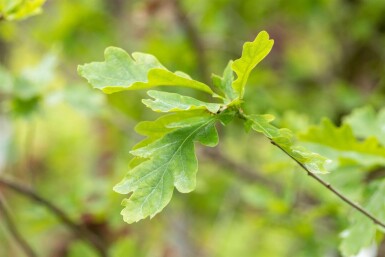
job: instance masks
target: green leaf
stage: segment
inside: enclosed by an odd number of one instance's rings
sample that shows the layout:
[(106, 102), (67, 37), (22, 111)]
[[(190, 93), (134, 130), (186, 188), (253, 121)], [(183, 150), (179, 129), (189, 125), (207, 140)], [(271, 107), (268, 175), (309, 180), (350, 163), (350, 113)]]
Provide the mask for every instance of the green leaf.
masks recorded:
[[(133, 149), (138, 149), (148, 145), (153, 142), (161, 138), (168, 133), (172, 131), (176, 128), (175, 124), (177, 124), (182, 121), (186, 122), (203, 116), (207, 116), (207, 113), (200, 110), (195, 111), (182, 112), (166, 115), (163, 116), (154, 121), (143, 121), (137, 124), (135, 128), (136, 132), (141, 135), (146, 136), (146, 138), (134, 146)], [(129, 170), (137, 166), (141, 163), (149, 159), (136, 156), (129, 162)], [(223, 115), (221, 113), (220, 117)]]
[(281, 131), (277, 128), (269, 123), (275, 119), (276, 118), (272, 115), (268, 114), (263, 114), (265, 115), (252, 115), (248, 116), (248, 117), (252, 123), (251, 125), (254, 130), (258, 132), (262, 133), (267, 137), (271, 139), (277, 137), (281, 135)]
[(211, 94), (215, 93), (205, 84), (190, 78), (187, 74), (178, 71), (173, 73), (168, 70), (153, 56), (149, 54), (139, 53), (133, 53), (132, 57), (122, 49), (114, 47), (108, 47), (105, 51), (105, 62), (95, 62), (78, 66), (78, 71), (80, 75), (87, 79), (90, 84), (106, 93), (112, 93), (127, 90), (136, 90), (150, 88), (158, 86), (177, 86), (193, 88)]
[[(182, 193), (190, 192), (195, 189), (197, 166), (197, 161), (194, 150), (194, 142), (197, 141), (208, 146), (215, 146), (218, 141), (218, 136), (214, 125), (217, 120), (216, 116), (206, 115), (201, 117), (193, 117), (176, 122), (168, 123), (167, 127), (173, 129), (162, 137), (142, 147), (134, 149), (131, 153), (135, 156), (148, 159), (139, 163), (130, 170), (124, 180), (115, 186), (114, 190), (119, 193), (124, 194), (132, 193), (129, 199), (125, 199), (122, 203), (125, 207), (122, 212), (124, 220), (129, 223), (136, 222), (149, 216), (152, 218), (164, 208), (170, 202), (173, 192), (174, 186)], [(158, 121), (152, 125), (162, 123)], [(172, 117), (176, 119), (177, 115)], [(148, 134), (148, 130), (144, 133)]]
[(221, 109), (221, 104), (203, 102), (194, 98), (180, 95), (176, 93), (172, 93), (152, 90), (151, 90), (146, 93), (150, 96), (156, 100), (144, 99), (141, 101), (148, 107), (157, 112), (175, 112), (195, 110), (207, 110), (212, 113), (216, 113)]
[[(358, 212), (354, 212), (352, 220), (350, 227), (343, 233), (343, 239), (340, 246), (340, 249), (344, 257), (345, 256), (352, 256), (358, 253), (361, 249), (369, 246), (375, 242), (377, 227), (373, 222), (365, 216)], [(380, 220), (385, 220), (385, 180), (379, 181), (381, 182), (376, 182), (373, 188), (369, 194), (370, 195), (368, 203), (365, 207), (366, 210)]]
[(208, 115), (208, 114), (200, 110), (185, 112), (180, 112), (163, 116), (154, 121), (143, 121), (137, 124), (135, 128), (136, 133), (147, 137), (132, 148), (137, 149), (149, 144), (162, 137), (166, 134), (170, 132), (176, 128), (170, 125), (175, 124), (183, 120), (188, 120), (191, 118), (203, 116), (204, 117)]
[(364, 141), (357, 140), (353, 134), (351, 127), (347, 124), (344, 124), (340, 127), (334, 126), (330, 120), (324, 119), (320, 125), (310, 127), (308, 131), (300, 135), (300, 140), (306, 142), (309, 148), (322, 154), (332, 160), (335, 165), (333, 168), (337, 168), (338, 165), (342, 165), (342, 160), (352, 162), (367, 167), (371, 167), (379, 165), (385, 165), (385, 148), (381, 147), (375, 138), (368, 138)]
[(373, 108), (369, 106), (361, 108), (355, 110), (348, 116), (344, 120), (344, 122), (350, 125), (355, 135), (360, 138), (376, 137), (381, 144), (381, 145), (385, 147), (385, 109), (380, 110), (377, 114)]
[(1, 0), (0, 3), (0, 17), (1, 17), (7, 20), (20, 20), (28, 17), (34, 15), (38, 14), (41, 12), (41, 8), (43, 4), (44, 4), (46, 0)]
[(278, 145), (283, 149), (291, 156), (296, 160), (303, 164), (309, 170), (314, 173), (326, 173), (324, 166), (327, 160), (327, 159), (320, 155), (312, 152), (301, 146), (296, 146), (294, 143), (294, 137), (291, 131), (285, 128), (280, 129), (270, 124), (270, 122), (274, 120), (274, 116), (268, 114), (263, 115), (252, 115), (246, 116), (249, 121), (247, 122), (251, 122), (251, 128), (258, 132), (263, 134), (273, 142)]
[(229, 61), (229, 62), (225, 69), (222, 77), (219, 76), (214, 74), (212, 76), (213, 83), (221, 92), (225, 98), (229, 100), (227, 101), (230, 102), (236, 98), (237, 93), (233, 90), (232, 85), (234, 78), (232, 67), (233, 61)]
[(253, 42), (247, 42), (243, 45), (243, 49), (241, 57), (233, 62), (232, 67), (233, 71), (237, 74), (237, 79), (233, 82), (232, 86), (235, 92), (237, 92), (239, 98), (243, 98), (244, 93), (244, 89), (250, 73), (255, 66), (266, 57), (271, 50), (274, 43), (274, 41), (269, 39), (269, 34), (265, 31), (261, 31), (257, 36)]

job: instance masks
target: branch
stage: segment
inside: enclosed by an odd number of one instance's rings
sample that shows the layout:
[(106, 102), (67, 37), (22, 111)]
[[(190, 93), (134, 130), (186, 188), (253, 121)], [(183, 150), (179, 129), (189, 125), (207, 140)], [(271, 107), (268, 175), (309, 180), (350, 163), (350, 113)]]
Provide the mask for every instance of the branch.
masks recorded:
[(278, 144), (271, 139), (270, 138), (271, 143), (277, 147), (292, 159), (303, 169), (307, 172), (307, 175), (311, 177), (317, 181), (338, 197), (343, 201), (371, 220), (376, 224), (384, 228), (385, 228), (385, 224), (376, 218), (371, 214), (363, 208), (349, 199), (336, 189), (330, 185), (331, 184), (325, 181), (320, 177), (310, 171), (310, 170), (294, 157), (292, 156), (284, 149)]
[(171, 0), (175, 13), (177, 19), (180, 25), (185, 32), (196, 54), (197, 61), (198, 67), (199, 72), (203, 80), (207, 83), (210, 81), (210, 77), (208, 69), (208, 62), (206, 56), (204, 47), (204, 43), (198, 32), (189, 18), (183, 9), (181, 5), (180, 0)]
[(4, 219), (4, 222), (7, 228), (15, 240), (19, 245), (26, 255), (26, 256), (31, 257), (37, 257), (37, 255), (32, 248), (24, 238), (18, 230), (9, 213), (8, 212), (3, 200), (0, 197), (0, 212), (1, 212)]
[(42, 197), (32, 190), (23, 185), (17, 183), (5, 178), (0, 178), (0, 185), (10, 189), (28, 198), (43, 206), (53, 214), (76, 235), (81, 236), (79, 237), (91, 244), (98, 252), (101, 257), (108, 257), (106, 247), (100, 239), (94, 234), (85, 227), (81, 225), (76, 224), (64, 211), (46, 199)]
[(215, 161), (219, 165), (231, 170), (241, 178), (247, 181), (255, 183), (259, 183), (274, 189), (278, 193), (282, 191), (282, 186), (277, 183), (273, 181), (268, 179), (260, 174), (260, 173), (245, 165), (237, 162), (231, 159), (226, 156), (217, 148), (206, 148), (206, 147), (202, 149), (204, 155)]

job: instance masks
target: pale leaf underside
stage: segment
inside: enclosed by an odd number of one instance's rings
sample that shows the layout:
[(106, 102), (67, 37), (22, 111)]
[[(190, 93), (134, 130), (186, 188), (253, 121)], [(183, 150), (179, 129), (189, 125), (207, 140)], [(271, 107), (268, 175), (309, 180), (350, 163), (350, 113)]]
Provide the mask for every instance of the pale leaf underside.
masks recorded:
[(146, 93), (150, 96), (156, 100), (145, 99), (141, 101), (154, 111), (159, 112), (172, 112), (196, 110), (207, 110), (212, 113), (217, 113), (221, 107), (221, 104), (204, 102), (188, 96), (183, 96), (179, 94), (151, 90)]

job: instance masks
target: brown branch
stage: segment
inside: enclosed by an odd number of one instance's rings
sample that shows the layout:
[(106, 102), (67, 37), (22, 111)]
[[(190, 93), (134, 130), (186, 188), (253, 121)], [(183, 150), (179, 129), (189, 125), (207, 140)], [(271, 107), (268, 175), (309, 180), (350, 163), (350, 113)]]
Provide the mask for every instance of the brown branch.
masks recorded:
[(106, 247), (104, 243), (94, 234), (85, 227), (76, 223), (61, 209), (46, 199), (39, 195), (34, 191), (30, 189), (25, 186), (18, 183), (5, 178), (0, 177), (0, 186), (3, 186), (30, 199), (43, 206), (53, 214), (68, 228), (76, 235), (94, 247), (98, 252), (101, 257), (106, 257), (108, 256)]
[(17, 243), (24, 252), (26, 256), (31, 257), (37, 257), (37, 255), (30, 245), (28, 243), (23, 237), (20, 232), (19, 232), (8, 211), (5, 205), (3, 200), (0, 197), (0, 211), (2, 214), (3, 219), (6, 226), (8, 230), (11, 234)]
[(175, 12), (176, 17), (180, 25), (185, 32), (188, 39), (196, 54), (198, 70), (204, 82), (209, 83), (210, 81), (210, 74), (208, 68), (208, 63), (205, 51), (204, 43), (197, 30), (189, 18), (181, 5), (180, 0), (170, 0), (173, 5)]
[(349, 199), (336, 189), (327, 182), (314, 173), (313, 173), (303, 164), (294, 157), (291, 155), (283, 148), (278, 144), (271, 139), (270, 138), (271, 143), (277, 147), (292, 159), (303, 169), (307, 172), (307, 175), (311, 177), (317, 181), (326, 188), (338, 197), (343, 201), (371, 220), (376, 224), (384, 228), (385, 228), (385, 224), (376, 218), (371, 214), (363, 208)]

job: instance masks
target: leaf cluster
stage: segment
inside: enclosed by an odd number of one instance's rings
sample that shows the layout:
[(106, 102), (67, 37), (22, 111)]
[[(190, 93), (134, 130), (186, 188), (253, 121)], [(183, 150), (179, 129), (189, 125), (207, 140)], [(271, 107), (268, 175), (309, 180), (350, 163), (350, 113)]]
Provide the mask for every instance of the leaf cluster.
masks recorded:
[(319, 155), (296, 145), (292, 132), (287, 129), (279, 129), (271, 124), (274, 118), (272, 115), (248, 115), (243, 112), (242, 107), (247, 79), (253, 69), (271, 50), (274, 42), (264, 30), (257, 35), (254, 41), (244, 43), (241, 57), (234, 61), (230, 61), (221, 76), (212, 74), (213, 87), (193, 79), (185, 73), (178, 71), (172, 72), (167, 69), (152, 55), (141, 53), (135, 53), (131, 56), (120, 48), (110, 47), (105, 50), (105, 62), (95, 62), (79, 66), (78, 70), (80, 75), (87, 79), (92, 85), (106, 93), (112, 93), (127, 90), (147, 89), (159, 86), (175, 86), (192, 88), (210, 94), (213, 98), (212, 102), (205, 102), (192, 97), (168, 92), (150, 90), (146, 93), (153, 99), (143, 99), (142, 103), (155, 112), (169, 113), (154, 121), (145, 121), (138, 124), (135, 131), (146, 137), (143, 141), (139, 142), (130, 153), (135, 156), (131, 162), (130, 169), (125, 178), (113, 189), (118, 193), (131, 195), (123, 201), (124, 208), (122, 214), (125, 221), (131, 223), (157, 214), (170, 202), (174, 188), (183, 193), (191, 192), (196, 186), (197, 160), (195, 154), (195, 141), (212, 148), (218, 144), (217, 122), (225, 126), (236, 117), (243, 121), (246, 129), (252, 129), (264, 135), (275, 144), (285, 150), (291, 157), (300, 162), (314, 173), (324, 172), (323, 166), (326, 159)]

